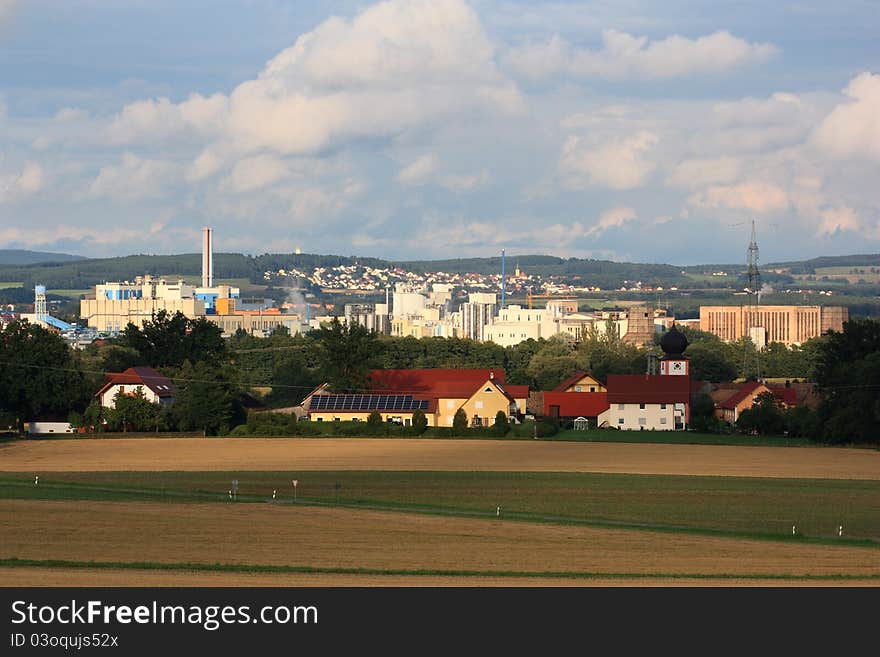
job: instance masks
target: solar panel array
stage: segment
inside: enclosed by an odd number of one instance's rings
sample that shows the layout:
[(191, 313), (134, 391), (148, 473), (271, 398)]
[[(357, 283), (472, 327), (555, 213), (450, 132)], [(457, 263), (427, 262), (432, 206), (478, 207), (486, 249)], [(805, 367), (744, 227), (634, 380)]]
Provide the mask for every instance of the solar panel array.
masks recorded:
[(412, 411), (417, 409), (428, 410), (428, 400), (415, 400), (412, 395), (347, 394), (333, 395), (314, 395), (309, 406), (310, 410), (337, 410), (370, 411), (374, 410), (385, 411)]

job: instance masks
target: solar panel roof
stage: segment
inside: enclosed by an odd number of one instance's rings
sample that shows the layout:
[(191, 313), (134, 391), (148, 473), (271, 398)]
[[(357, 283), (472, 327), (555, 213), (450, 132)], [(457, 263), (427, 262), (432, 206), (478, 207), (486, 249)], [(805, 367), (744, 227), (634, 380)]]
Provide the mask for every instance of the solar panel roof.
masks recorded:
[(313, 396), (310, 405), (310, 410), (361, 411), (412, 411), (417, 409), (428, 410), (428, 400), (418, 400), (409, 395), (348, 394), (326, 394)]

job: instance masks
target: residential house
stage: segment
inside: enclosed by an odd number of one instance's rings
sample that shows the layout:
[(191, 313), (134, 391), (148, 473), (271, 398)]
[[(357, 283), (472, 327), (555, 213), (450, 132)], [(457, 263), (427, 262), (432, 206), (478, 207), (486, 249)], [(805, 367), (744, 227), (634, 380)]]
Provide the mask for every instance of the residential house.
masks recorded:
[(171, 380), (163, 376), (150, 367), (140, 366), (130, 368), (121, 373), (113, 373), (107, 374), (107, 380), (95, 396), (99, 398), (102, 406), (106, 408), (115, 408), (115, 394), (136, 395), (141, 391), (149, 402), (165, 405), (173, 403), (175, 389)]

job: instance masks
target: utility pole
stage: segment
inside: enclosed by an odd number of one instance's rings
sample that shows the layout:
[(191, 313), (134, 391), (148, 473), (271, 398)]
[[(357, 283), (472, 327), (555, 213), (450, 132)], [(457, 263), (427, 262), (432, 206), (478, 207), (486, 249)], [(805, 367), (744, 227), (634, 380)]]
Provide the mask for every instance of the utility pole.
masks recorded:
[[(752, 328), (762, 328), (759, 311), (761, 287), (761, 281), (760, 272), (758, 267), (759, 251), (756, 238), (755, 220), (752, 221), (751, 237), (748, 249), (748, 268), (747, 272), (748, 280), (747, 290), (749, 301), (744, 324), (745, 336), (752, 337)], [(760, 355), (760, 345), (755, 344), (754, 372), (756, 380), (761, 380)], [(744, 348), (743, 359), (743, 375), (747, 380), (749, 375), (748, 351)]]

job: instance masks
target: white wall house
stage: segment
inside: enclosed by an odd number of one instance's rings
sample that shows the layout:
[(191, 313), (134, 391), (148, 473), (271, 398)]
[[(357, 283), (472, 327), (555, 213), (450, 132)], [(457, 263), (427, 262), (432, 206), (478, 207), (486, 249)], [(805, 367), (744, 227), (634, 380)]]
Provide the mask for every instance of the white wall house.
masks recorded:
[(171, 380), (148, 367), (133, 367), (121, 373), (108, 374), (108, 380), (96, 394), (104, 408), (115, 408), (115, 395), (120, 394), (135, 396), (141, 391), (149, 402), (165, 405), (172, 403), (174, 398), (174, 387)]

